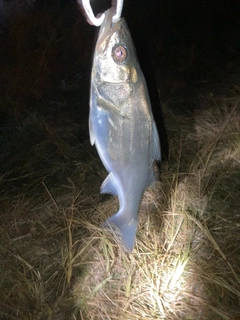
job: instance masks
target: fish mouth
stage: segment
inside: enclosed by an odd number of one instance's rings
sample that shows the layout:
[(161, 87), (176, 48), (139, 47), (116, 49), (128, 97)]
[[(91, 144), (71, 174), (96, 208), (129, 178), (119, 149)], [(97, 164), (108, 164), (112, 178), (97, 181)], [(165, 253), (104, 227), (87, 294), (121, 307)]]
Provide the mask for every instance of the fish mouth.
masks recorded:
[(97, 46), (100, 47), (101, 45), (110, 34), (114, 33), (117, 28), (118, 30), (119, 25), (122, 23), (123, 19), (121, 17), (116, 23), (112, 23), (112, 18), (115, 13), (115, 8), (112, 7), (105, 12), (105, 18), (100, 28), (97, 41)]

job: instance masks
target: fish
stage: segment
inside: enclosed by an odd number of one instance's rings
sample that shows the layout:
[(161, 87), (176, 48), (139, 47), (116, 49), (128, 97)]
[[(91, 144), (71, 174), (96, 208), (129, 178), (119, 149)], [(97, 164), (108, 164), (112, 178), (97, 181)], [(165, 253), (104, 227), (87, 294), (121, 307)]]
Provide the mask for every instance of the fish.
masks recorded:
[(99, 157), (109, 174), (101, 185), (100, 192), (118, 196), (119, 204), (119, 210), (102, 225), (113, 232), (118, 242), (123, 245), (124, 250), (132, 251), (134, 247), (139, 217), (140, 204), (145, 191), (156, 179), (153, 166), (154, 160), (161, 161), (160, 141), (156, 125), (153, 117), (149, 95), (145, 79), (140, 67), (131, 35), (126, 22), (124, 18), (120, 18), (116, 23), (112, 23), (112, 17), (115, 11), (111, 8), (105, 12), (105, 18), (100, 28), (94, 52), (91, 77), (90, 109), (89, 116), (89, 132), (91, 145), (95, 144)]

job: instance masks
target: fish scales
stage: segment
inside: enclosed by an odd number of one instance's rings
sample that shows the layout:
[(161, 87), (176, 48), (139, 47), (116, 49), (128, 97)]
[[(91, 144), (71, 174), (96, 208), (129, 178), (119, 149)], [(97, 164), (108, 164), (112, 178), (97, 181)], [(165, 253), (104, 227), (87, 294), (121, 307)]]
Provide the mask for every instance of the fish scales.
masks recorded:
[(101, 186), (101, 193), (108, 193), (119, 197), (119, 210), (105, 222), (104, 226), (113, 230), (117, 238), (128, 251), (133, 249), (136, 235), (140, 205), (144, 191), (155, 181), (153, 166), (153, 160), (160, 160), (160, 144), (155, 122), (152, 113), (146, 83), (138, 62), (131, 36), (124, 18), (112, 25), (113, 9), (109, 9), (105, 14), (105, 19), (100, 29), (94, 55), (91, 79), (91, 89), (89, 122), (90, 138), (91, 143), (95, 145), (102, 162), (109, 174)]

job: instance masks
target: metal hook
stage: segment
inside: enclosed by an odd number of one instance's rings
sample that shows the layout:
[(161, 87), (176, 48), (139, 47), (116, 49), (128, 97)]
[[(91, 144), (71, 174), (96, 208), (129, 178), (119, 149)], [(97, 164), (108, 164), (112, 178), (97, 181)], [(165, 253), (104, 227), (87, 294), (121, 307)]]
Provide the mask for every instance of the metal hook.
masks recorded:
[[(94, 14), (91, 7), (90, 0), (78, 0), (78, 3), (82, 6), (88, 22), (93, 25), (98, 26), (100, 26), (103, 22), (105, 17), (105, 13), (101, 14), (101, 16), (97, 18)], [(112, 22), (115, 23), (120, 19), (122, 11), (123, 5), (124, 0), (112, 0), (112, 7), (114, 7), (116, 8), (116, 12), (114, 16), (112, 18)]]
[(104, 20), (105, 16), (105, 14), (103, 14), (98, 18), (96, 18), (92, 10), (92, 8), (90, 4), (90, 0), (78, 0), (78, 2), (83, 8), (83, 10), (86, 16), (88, 23), (96, 26), (100, 26)]
[(112, 18), (112, 23), (116, 23), (120, 18), (122, 13), (122, 11), (124, 0), (117, 0), (117, 4), (116, 5), (116, 1), (112, 0), (112, 7), (115, 7), (116, 8), (116, 12), (114, 16)]

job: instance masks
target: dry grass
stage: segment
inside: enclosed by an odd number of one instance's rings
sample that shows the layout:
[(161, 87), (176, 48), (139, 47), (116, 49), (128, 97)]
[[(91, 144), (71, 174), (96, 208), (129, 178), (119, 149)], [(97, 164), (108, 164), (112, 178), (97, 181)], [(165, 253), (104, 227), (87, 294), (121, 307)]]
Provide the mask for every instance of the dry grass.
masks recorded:
[(77, 131), (87, 123), (71, 125), (71, 134), (66, 135), (66, 123), (53, 124), (42, 117), (27, 120), (27, 132), (31, 132), (31, 140), (39, 142), (23, 145), (18, 154), (6, 153), (6, 159), (11, 159), (11, 171), (3, 173), (1, 179), (1, 273), (0, 312), (2, 319), (165, 319), (239, 319), (240, 283), (240, 233), (239, 229), (240, 187), (240, 127), (239, 102), (237, 98), (216, 100), (206, 97), (199, 102), (209, 106), (208, 111), (198, 111), (191, 121), (179, 117), (179, 129), (172, 125), (172, 114), (165, 112), (170, 140), (170, 158), (168, 163), (163, 163), (161, 170), (161, 181), (146, 191), (142, 202), (137, 240), (133, 253), (126, 253), (98, 226), (105, 218), (117, 210), (117, 200), (112, 197), (99, 197), (99, 187), (105, 174), (94, 150), (89, 148), (88, 141), (77, 143)]

